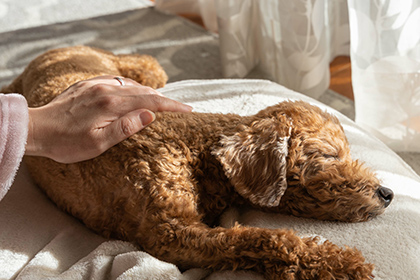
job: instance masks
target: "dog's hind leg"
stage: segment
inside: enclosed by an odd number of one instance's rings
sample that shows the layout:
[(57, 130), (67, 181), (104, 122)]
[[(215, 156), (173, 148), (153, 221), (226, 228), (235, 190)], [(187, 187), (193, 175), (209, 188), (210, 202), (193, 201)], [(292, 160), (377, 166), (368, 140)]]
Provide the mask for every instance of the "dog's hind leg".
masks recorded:
[(158, 88), (163, 87), (168, 79), (167, 75), (163, 69), (159, 64), (156, 59), (150, 56), (146, 55), (138, 55), (121, 55), (115, 56), (115, 62), (121, 76), (132, 79), (145, 86), (151, 87), (155, 89)]
[(5, 94), (8, 93), (18, 93), (23, 94), (22, 76), (20, 74), (11, 84), (0, 89), (0, 92)]

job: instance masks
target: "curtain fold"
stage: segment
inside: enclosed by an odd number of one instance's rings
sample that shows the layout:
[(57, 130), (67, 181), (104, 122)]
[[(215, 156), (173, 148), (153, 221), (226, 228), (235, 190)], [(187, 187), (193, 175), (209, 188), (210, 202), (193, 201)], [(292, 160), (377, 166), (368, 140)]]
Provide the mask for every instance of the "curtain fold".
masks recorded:
[(201, 15), (207, 28), (219, 33), (222, 64), (225, 77), (244, 77), (255, 68), (264, 73), (267, 78), (292, 89), (315, 98), (319, 97), (329, 86), (329, 64), (337, 55), (351, 55), (353, 86), (355, 98), (356, 122), (397, 151), (420, 151), (420, 0), (293, 0), (156, 0), (156, 8), (167, 11), (178, 12), (186, 7)]
[(330, 43), (330, 37), (336, 35), (326, 25), (325, 11), (329, 8), (327, 2), (323, 0), (313, 1), (289, 1), (285, 0), (273, 1), (260, 1), (252, 0), (238, 1), (216, 1), (219, 32), (223, 62), (224, 74), (228, 77), (243, 77), (255, 67), (266, 74), (268, 78), (292, 89), (317, 98), (328, 88), (329, 82)]

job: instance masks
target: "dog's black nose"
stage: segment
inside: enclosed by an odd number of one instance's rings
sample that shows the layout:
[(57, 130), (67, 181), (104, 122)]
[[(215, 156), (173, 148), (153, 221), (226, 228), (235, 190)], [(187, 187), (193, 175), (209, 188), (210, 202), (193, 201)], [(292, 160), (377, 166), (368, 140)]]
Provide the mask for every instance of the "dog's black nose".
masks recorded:
[(391, 189), (381, 186), (380, 186), (377, 191), (377, 193), (380, 199), (385, 203), (385, 207), (389, 206), (389, 205), (393, 199), (394, 195), (393, 191)]

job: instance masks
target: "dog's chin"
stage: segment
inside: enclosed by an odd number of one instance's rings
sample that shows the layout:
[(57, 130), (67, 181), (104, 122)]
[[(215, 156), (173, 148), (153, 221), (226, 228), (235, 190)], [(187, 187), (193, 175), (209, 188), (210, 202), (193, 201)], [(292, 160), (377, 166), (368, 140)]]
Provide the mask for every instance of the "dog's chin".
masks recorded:
[(335, 213), (331, 212), (322, 214), (318, 213), (315, 215), (312, 213), (307, 215), (300, 213), (299, 215), (293, 214), (296, 216), (320, 220), (349, 223), (355, 223), (366, 222), (374, 219), (383, 214), (386, 208), (387, 207), (380, 206), (364, 207), (358, 211), (350, 211), (353, 209), (347, 209), (347, 211), (340, 211), (340, 213), (336, 212)]
[(376, 218), (385, 212), (385, 207), (375, 207), (368, 211), (366, 211), (360, 212), (351, 216), (349, 216), (347, 220), (345, 222), (357, 223), (361, 222), (365, 222), (370, 221)]
[(386, 207), (382, 207), (384, 208), (379, 208), (374, 211), (372, 211), (372, 212), (368, 214), (368, 216), (366, 220), (367, 221), (371, 220), (381, 215), (385, 212)]

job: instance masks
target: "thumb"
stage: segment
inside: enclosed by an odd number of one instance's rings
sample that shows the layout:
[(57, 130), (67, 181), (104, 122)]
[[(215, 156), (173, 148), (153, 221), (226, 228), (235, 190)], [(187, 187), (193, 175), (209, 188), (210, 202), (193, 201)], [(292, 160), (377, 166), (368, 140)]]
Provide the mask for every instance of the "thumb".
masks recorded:
[(109, 140), (110, 147), (118, 143), (131, 136), (153, 122), (156, 117), (154, 113), (146, 109), (141, 109), (129, 113), (116, 120), (106, 127), (104, 133), (106, 137), (105, 139)]
[(140, 130), (154, 121), (156, 117), (154, 113), (153, 112), (146, 109), (145, 109), (140, 113), (139, 117), (142, 124), (142, 128), (141, 126)]

